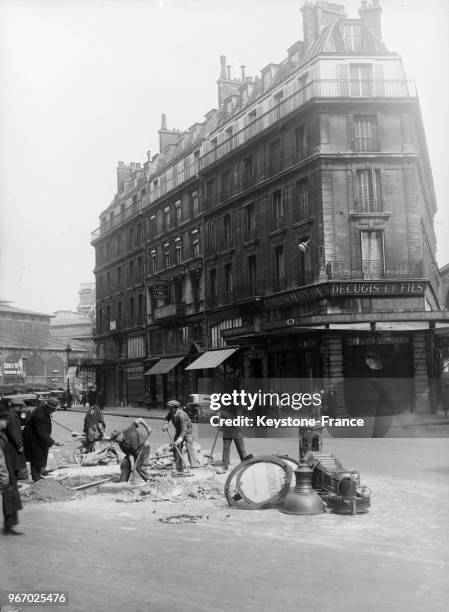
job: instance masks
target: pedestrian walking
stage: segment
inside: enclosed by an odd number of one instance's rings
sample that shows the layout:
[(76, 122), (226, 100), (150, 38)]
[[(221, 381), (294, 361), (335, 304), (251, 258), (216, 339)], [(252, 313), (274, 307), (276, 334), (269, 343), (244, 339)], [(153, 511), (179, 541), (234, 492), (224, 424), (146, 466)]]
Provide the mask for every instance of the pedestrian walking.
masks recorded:
[(41, 405), (34, 409), (24, 431), (24, 441), (25, 455), (30, 464), (31, 472), (31, 476), (34, 481), (40, 480), (46, 468), (49, 448), (54, 445), (61, 446), (62, 444), (54, 440), (51, 435), (52, 429), (51, 415), (57, 408), (59, 404), (58, 399), (50, 398)]
[[(328, 417), (335, 418), (337, 414), (337, 395), (332, 385), (330, 385), (327, 392), (324, 397), (325, 399), (325, 412)], [(320, 396), (323, 397), (323, 395)]]
[(441, 392), (441, 402), (442, 408), (444, 415), (445, 418), (447, 418), (449, 409), (449, 382), (446, 382)]
[(190, 468), (199, 468), (193, 447), (193, 429), (191, 420), (184, 410), (181, 409), (180, 403), (176, 400), (169, 400), (166, 405), (170, 409), (165, 419), (165, 424), (162, 431), (168, 431), (168, 426), (171, 421), (175, 429), (175, 435), (173, 443), (173, 453), (176, 467), (176, 471), (182, 473), (184, 469), (181, 452), (184, 444), (185, 443), (189, 460)]
[(5, 434), (10, 446), (10, 455), (11, 467), (17, 480), (21, 477), (27, 478), (27, 474), (26, 461), (24, 452), (20, 418), (17, 411), (21, 411), (25, 407), (25, 403), (20, 400), (14, 403), (10, 402), (5, 408), (8, 412), (9, 416), (7, 426), (5, 430)]
[(144, 467), (148, 462), (150, 454), (150, 444), (149, 439), (151, 432), (151, 427), (141, 418), (137, 418), (132, 425), (121, 431), (115, 431), (111, 433), (111, 440), (116, 441), (125, 456), (121, 464), (121, 471), (120, 482), (128, 482), (133, 471), (137, 471), (143, 480), (147, 481), (150, 477)]
[(103, 415), (100, 408), (97, 404), (94, 404), (87, 409), (84, 421), (83, 429), (86, 439), (86, 448), (88, 453), (95, 451), (95, 442), (101, 440), (104, 436), (104, 432), (106, 427)]
[[(246, 453), (243, 432), (241, 426), (230, 424), (225, 424), (222, 426), (223, 436), (222, 467), (216, 471), (219, 473), (225, 473), (228, 471), (230, 463), (230, 453), (232, 441), (234, 441), (241, 463), (246, 459)], [(235, 419), (238, 413), (234, 410), (222, 410), (220, 413), (220, 417), (224, 419), (231, 420)]]
[(99, 406), (100, 410), (103, 410), (105, 406), (105, 395), (104, 390), (105, 389), (101, 388), (98, 393), (97, 398), (97, 405)]
[(11, 461), (11, 446), (7, 439), (5, 432), (8, 426), (10, 415), (9, 409), (0, 406), (0, 491), (2, 498), (2, 507), (4, 520), (3, 535), (23, 535), (23, 533), (14, 529), (18, 522), (18, 511), (22, 509), (22, 505), (13, 468)]
[(91, 387), (88, 389), (87, 396), (87, 404), (88, 402), (89, 406), (93, 406), (95, 404), (96, 404), (97, 399), (97, 395), (95, 390)]

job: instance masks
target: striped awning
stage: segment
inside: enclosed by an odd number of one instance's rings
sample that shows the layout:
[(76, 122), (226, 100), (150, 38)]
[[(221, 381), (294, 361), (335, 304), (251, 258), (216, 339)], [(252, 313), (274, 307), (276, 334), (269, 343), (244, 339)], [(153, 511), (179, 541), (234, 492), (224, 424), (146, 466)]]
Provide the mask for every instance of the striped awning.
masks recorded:
[(166, 374), (178, 365), (186, 356), (180, 356), (182, 357), (168, 358), (162, 358), (145, 373), (145, 377), (147, 375)]
[(208, 369), (213, 369), (219, 365), (234, 353), (236, 352), (236, 348), (227, 349), (210, 351), (206, 352), (185, 368), (185, 370)]

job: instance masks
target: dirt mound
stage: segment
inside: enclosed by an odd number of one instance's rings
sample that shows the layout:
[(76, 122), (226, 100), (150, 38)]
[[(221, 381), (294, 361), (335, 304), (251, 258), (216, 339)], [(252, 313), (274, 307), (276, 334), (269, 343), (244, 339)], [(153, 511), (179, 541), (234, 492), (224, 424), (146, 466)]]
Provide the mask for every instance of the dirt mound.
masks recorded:
[(74, 493), (55, 480), (49, 480), (41, 479), (25, 489), (21, 494), (22, 501), (25, 503), (50, 502), (65, 501), (73, 498)]

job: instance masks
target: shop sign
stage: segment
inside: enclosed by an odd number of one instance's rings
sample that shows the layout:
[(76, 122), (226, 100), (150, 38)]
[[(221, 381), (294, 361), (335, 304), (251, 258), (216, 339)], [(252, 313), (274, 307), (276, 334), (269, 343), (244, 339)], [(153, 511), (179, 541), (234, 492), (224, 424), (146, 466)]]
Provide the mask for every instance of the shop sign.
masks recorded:
[(127, 366), (126, 371), (128, 381), (129, 380), (140, 380), (143, 376), (143, 364), (134, 364), (136, 365)]
[(4, 361), (3, 366), (3, 372), (4, 376), (25, 376), (23, 364), (23, 359), (19, 359), (18, 361)]
[(311, 287), (289, 291), (282, 294), (268, 297), (263, 300), (267, 308), (274, 308), (296, 303), (300, 303), (310, 301), (317, 299), (340, 296), (379, 297), (397, 295), (423, 295), (426, 287), (426, 283), (415, 281), (360, 281), (356, 282), (339, 282), (325, 283)]
[(411, 339), (407, 336), (381, 336), (373, 335), (371, 336), (363, 336), (349, 337), (345, 338), (345, 344), (348, 346), (359, 346), (382, 345), (394, 345), (409, 344)]

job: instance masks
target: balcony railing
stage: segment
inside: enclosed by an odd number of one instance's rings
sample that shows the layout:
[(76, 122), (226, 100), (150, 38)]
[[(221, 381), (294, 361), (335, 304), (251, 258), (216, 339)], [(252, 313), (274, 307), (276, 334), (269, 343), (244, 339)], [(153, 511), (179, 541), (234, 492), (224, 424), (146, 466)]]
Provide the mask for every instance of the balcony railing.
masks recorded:
[(382, 198), (367, 198), (365, 199), (361, 199), (355, 200), (354, 204), (355, 212), (362, 213), (369, 213), (382, 212), (384, 208), (384, 204)]
[(411, 264), (400, 262), (385, 262), (378, 260), (364, 260), (359, 265), (351, 262), (339, 261), (327, 263), (327, 271), (329, 280), (353, 280), (404, 279), (423, 278), (424, 272), (422, 262)]
[(377, 138), (373, 137), (354, 137), (352, 143), (352, 147), (355, 152), (374, 152), (379, 150), (379, 146), (378, 143)]
[(99, 228), (98, 228), (91, 233), (91, 240), (92, 242), (101, 236), (106, 234), (129, 219), (133, 217), (142, 211), (142, 206), (141, 202), (138, 202), (125, 209), (118, 214), (113, 216), (107, 220), (102, 223)]
[(279, 278), (272, 277), (255, 281), (243, 281), (239, 283), (234, 287), (233, 294), (235, 300), (241, 300), (256, 297), (260, 297), (265, 296), (285, 290), (303, 286), (313, 283), (314, 275), (312, 271), (306, 271), (288, 274)]
[(185, 303), (174, 303), (154, 308), (154, 319), (157, 320), (172, 317), (179, 317), (185, 315), (186, 307)]
[[(232, 148), (230, 144), (230, 139), (226, 139), (203, 156), (201, 160), (203, 168), (218, 160), (229, 152), (244, 144), (249, 140), (260, 134), (280, 120), (285, 118), (311, 100), (315, 98), (405, 98), (416, 97), (416, 89), (414, 81), (397, 79), (393, 80), (324, 79), (311, 82), (284, 99), (272, 109), (254, 119), (239, 131), (232, 135)], [(295, 151), (292, 157), (296, 157)]]

